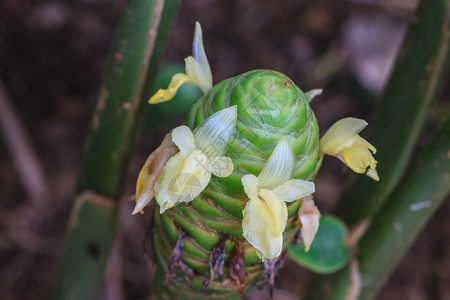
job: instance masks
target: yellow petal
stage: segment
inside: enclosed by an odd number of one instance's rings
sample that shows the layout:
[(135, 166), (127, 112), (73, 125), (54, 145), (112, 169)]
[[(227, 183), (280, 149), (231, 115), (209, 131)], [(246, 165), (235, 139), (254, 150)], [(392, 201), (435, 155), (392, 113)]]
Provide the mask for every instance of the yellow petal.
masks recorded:
[(237, 113), (237, 105), (218, 111), (206, 119), (203, 124), (202, 124), (194, 130), (194, 136), (196, 148), (201, 150), (210, 158), (221, 156), (225, 153), (228, 142), (236, 127)]
[(176, 128), (172, 131), (172, 140), (177, 147), (178, 147), (180, 151), (185, 153), (188, 154), (195, 150), (194, 138), (192, 133), (189, 127), (183, 125)]
[(135, 197), (136, 201), (136, 205), (132, 213), (142, 212), (143, 208), (151, 201), (154, 196), (154, 185), (159, 178), (168, 160), (178, 151), (171, 138), (171, 134), (167, 134), (159, 147), (149, 156), (140, 172), (136, 185), (136, 192)]
[(310, 195), (315, 192), (315, 186), (313, 182), (298, 179), (294, 179), (286, 182), (273, 190), (277, 195), (281, 201), (290, 202), (297, 200)]
[(155, 185), (155, 196), (156, 200), (160, 206), (160, 213), (182, 202), (190, 202), (201, 193), (208, 184), (211, 176), (211, 172), (207, 170), (207, 158), (205, 154), (199, 150), (195, 150), (188, 155), (181, 152), (178, 153), (168, 161), (159, 179)]
[(212, 76), (210, 68), (205, 52), (203, 44), (202, 34), (202, 30), (200, 24), (196, 22), (194, 35), (193, 42), (193, 47), (192, 51), (193, 55), (185, 59), (185, 66), (186, 72), (191, 82), (196, 85), (201, 89), (204, 94), (208, 93), (212, 86)]
[(352, 138), (353, 141), (352, 146), (362, 146), (369, 149), (373, 154), (375, 154), (377, 150), (376, 149), (374, 146), (358, 135), (354, 135)]
[(335, 123), (325, 134), (320, 141), (320, 151), (324, 154), (332, 155), (337, 157), (355, 172), (365, 174), (377, 181), (379, 180), (378, 174), (375, 170), (377, 163), (372, 154), (376, 152), (376, 148), (357, 134), (368, 124), (363, 120), (352, 118), (345, 118)]
[(136, 204), (134, 209), (132, 215), (142, 211), (146, 205), (150, 203), (154, 196), (154, 181), (152, 182), (150, 177), (151, 177), (150, 173), (152, 172), (151, 165), (150, 157), (149, 157), (140, 172), (138, 178), (136, 186), (136, 195), (135, 193)]
[(166, 89), (161, 89), (157, 91), (157, 93), (150, 98), (149, 103), (151, 104), (155, 104), (165, 102), (170, 100), (174, 97), (178, 90), (180, 86), (186, 83), (190, 82), (190, 78), (185, 74), (181, 73), (178, 73), (173, 76), (168, 88)]
[(305, 95), (310, 103), (313, 99), (318, 96), (322, 94), (323, 90), (321, 89), (313, 89), (315, 90), (311, 90), (305, 93)]
[(212, 159), (208, 160), (209, 167), (208, 168), (215, 176), (222, 177), (228, 177), (232, 172), (234, 168), (234, 165), (231, 159), (231, 158), (224, 156), (220, 156)]
[(352, 146), (353, 142), (352, 138), (365, 128), (367, 126), (367, 122), (363, 120), (354, 118), (345, 118), (338, 121), (333, 125), (329, 129), (320, 140), (320, 148), (321, 152), (330, 155), (336, 155), (341, 153), (342, 149)]
[(312, 197), (305, 197), (303, 201), (298, 213), (301, 227), (301, 235), (304, 245), (305, 252), (308, 252), (316, 234), (318, 230), (319, 226), (319, 222), (321, 215), (318, 209), (315, 205)]
[(287, 208), (285, 203), (279, 200), (274, 192), (263, 188), (260, 192), (261, 197), (251, 198), (247, 203), (244, 209), (243, 214), (244, 217), (242, 222), (243, 230), (243, 235), (251, 245), (257, 249), (258, 256), (263, 260), (267, 259), (271, 259), (279, 256), (282, 250), (283, 238), (283, 233), (286, 225), (287, 217)]
[(174, 75), (168, 88), (159, 90), (150, 98), (149, 103), (154, 104), (165, 102), (171, 100), (175, 95), (182, 84), (189, 83), (196, 85), (201, 89), (204, 94), (208, 93), (212, 87), (212, 76), (210, 68), (204, 49), (202, 37), (202, 32), (200, 24), (197, 21), (196, 24), (193, 41), (193, 56), (190, 56), (185, 59), (185, 66), (186, 74), (180, 73)]
[[(283, 232), (286, 225), (287, 218), (287, 214), (285, 216), (284, 211), (285, 205), (272, 190), (266, 189), (260, 189), (258, 192), (260, 198), (264, 200), (267, 206), (270, 210), (273, 219), (271, 223), (272, 224), (271, 231), (275, 235)], [(287, 209), (286, 212), (287, 213)]]
[(375, 169), (377, 164), (377, 162), (372, 155), (368, 148), (364, 145), (357, 145), (343, 150), (341, 155), (338, 156), (346, 165), (356, 173), (365, 174), (377, 181), (379, 180), (378, 175)]
[(283, 137), (278, 143), (268, 160), (265, 166), (258, 177), (258, 188), (264, 188), (273, 189), (281, 185), (287, 181), (292, 178), (292, 174), (294, 162), (294, 155), (291, 143), (287, 137)]

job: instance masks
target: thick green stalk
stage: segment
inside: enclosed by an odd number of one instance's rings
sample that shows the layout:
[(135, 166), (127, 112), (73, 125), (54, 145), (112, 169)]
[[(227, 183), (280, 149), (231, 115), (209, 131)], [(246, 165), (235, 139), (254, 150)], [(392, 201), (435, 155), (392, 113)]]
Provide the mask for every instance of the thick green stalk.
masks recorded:
[(149, 97), (158, 68), (160, 57), (180, 0), (154, 0), (150, 1), (128, 0), (104, 76), (94, 114), (79, 178), (78, 194), (67, 229), (65, 248), (63, 252), (56, 290), (54, 295), (54, 299), (99, 299), (104, 275), (105, 266), (114, 237), (117, 219), (117, 204), (124, 185), (124, 177), (127, 172), (131, 152), (135, 143), (138, 125), (143, 115), (144, 107)]
[(401, 177), (409, 159), (423, 124), (424, 118), (431, 103), (439, 92), (448, 70), (448, 59), (450, 39), (450, 0), (422, 0), (418, 8), (414, 20), (409, 29), (401, 50), (398, 56), (396, 65), (371, 124), (368, 140), (378, 149), (376, 158), (379, 162), (377, 169), (380, 175), (380, 182), (375, 182), (363, 176), (352, 178), (351, 183), (345, 191), (337, 208), (337, 215), (342, 218), (350, 225), (374, 215), (393, 190)]
[[(350, 224), (372, 217), (388, 197), (397, 184), (402, 175), (422, 125), (428, 107), (439, 92), (439, 88), (447, 72), (450, 37), (449, 23), (450, 9), (450, 0), (422, 0), (416, 12), (414, 22), (410, 26), (398, 58), (397, 63), (374, 118), (371, 122), (369, 141), (376, 146), (378, 150), (376, 157), (379, 162), (378, 169), (381, 180), (377, 183), (363, 176), (353, 175), (337, 207), (337, 214)], [(306, 299), (344, 299), (351, 289), (351, 275), (350, 266), (336, 274), (323, 276), (316, 275), (308, 286)], [(374, 264), (380, 263), (374, 260)]]
[(94, 114), (89, 138), (80, 176), (78, 191), (91, 190), (111, 198), (116, 198), (120, 195), (130, 156), (136, 137), (136, 127), (149, 97), (153, 86), (160, 58), (174, 13), (178, 4), (177, 0), (166, 1), (162, 0), (143, 1), (133, 0), (128, 0), (124, 15), (118, 31), (116, 41), (112, 49), (101, 87)]
[(363, 281), (363, 285), (360, 298), (365, 299), (373, 295), (377, 291), (409, 247), (434, 212), (442, 203), (450, 191), (450, 117), (409, 168), (395, 190), (374, 218), (364, 237), (360, 240), (359, 254), (360, 269)]
[(59, 273), (57, 286), (54, 295), (54, 299), (98, 299), (101, 291), (104, 270), (114, 236), (118, 211), (116, 203), (107, 198), (91, 192), (87, 192), (77, 197), (68, 226), (66, 241)]

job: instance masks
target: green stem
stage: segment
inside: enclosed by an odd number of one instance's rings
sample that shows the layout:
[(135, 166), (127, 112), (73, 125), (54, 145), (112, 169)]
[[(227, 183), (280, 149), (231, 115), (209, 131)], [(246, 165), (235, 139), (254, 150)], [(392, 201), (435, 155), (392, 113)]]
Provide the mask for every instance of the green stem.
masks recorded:
[(116, 227), (118, 202), (123, 188), (131, 153), (134, 147), (137, 133), (137, 128), (143, 116), (144, 107), (150, 95), (159, 65), (160, 58), (174, 17), (180, 0), (154, 0), (148, 1), (128, 0), (104, 76), (92, 121), (92, 125), (87, 142), (85, 155), (82, 164), (77, 193), (79, 195), (72, 210), (66, 234), (66, 239), (54, 299), (99, 299), (102, 287), (106, 262), (113, 242)]
[(410, 26), (401, 50), (398, 56), (397, 63), (371, 124), (368, 140), (377, 147), (376, 158), (379, 162), (377, 169), (380, 175), (380, 181), (376, 182), (362, 176), (352, 178), (351, 183), (345, 191), (337, 207), (337, 215), (351, 225), (374, 215), (393, 190), (401, 177), (410, 157), (429, 107), (438, 94), (448, 71), (448, 58), (450, 42), (450, 0), (422, 0), (418, 8), (413, 22)]
[(144, 1), (134, 0), (128, 0), (124, 16), (118, 30), (117, 37), (110, 56), (101, 87), (95, 110), (79, 181), (78, 191), (91, 190), (111, 198), (117, 198), (121, 193), (131, 151), (134, 147), (137, 132), (136, 127), (143, 115), (144, 107), (150, 96), (159, 64), (159, 60), (167, 37), (170, 26), (178, 4), (178, 0), (165, 1), (161, 0)]
[(56, 288), (54, 296), (54, 299), (98, 299), (101, 291), (104, 271), (107, 260), (114, 237), (118, 214), (117, 205), (109, 199), (90, 192), (87, 192), (77, 197), (68, 226), (67, 237)]
[[(431, 216), (442, 203), (450, 191), (450, 117), (407, 170), (399, 184), (380, 211), (375, 215), (371, 224), (366, 233), (359, 243), (359, 254), (358, 258), (362, 282), (362, 288), (359, 299), (369, 299), (373, 297), (412, 243)], [(337, 300), (346, 299), (352, 288), (350, 266), (338, 273), (326, 276), (315, 276), (308, 288), (305, 299), (330, 299)]]
[(363, 286), (360, 298), (364, 299), (369, 298), (377, 291), (392, 270), (425, 225), (428, 220), (450, 192), (450, 117), (446, 122), (414, 162), (408, 169), (398, 186), (374, 218), (372, 223), (359, 244), (359, 255), (360, 269), (363, 281)]
[[(402, 175), (408, 173), (403, 172), (409, 159), (429, 105), (438, 94), (443, 81), (447, 72), (450, 37), (450, 0), (423, 0), (417, 9), (413, 23), (411, 24), (399, 55), (397, 63), (374, 118), (371, 123), (369, 141), (376, 146), (378, 150), (376, 157), (379, 162), (378, 169), (381, 178), (380, 182), (375, 182), (363, 176), (352, 177), (337, 207), (337, 214), (351, 225), (368, 218), (373, 217), (381, 206), (389, 198), (397, 201), (390, 195), (396, 187)], [(350, 266), (336, 274), (324, 276), (315, 275), (308, 287), (305, 299), (344, 299), (352, 288)], [(382, 266), (382, 262), (373, 259), (372, 264)], [(390, 255), (390, 249), (385, 252), (378, 252), (382, 255)], [(361, 262), (363, 271), (367, 266), (367, 262)], [(367, 271), (362, 275), (367, 278), (372, 275)], [(370, 239), (370, 233), (366, 233), (364, 240)], [(430, 176), (433, 180), (438, 177)]]

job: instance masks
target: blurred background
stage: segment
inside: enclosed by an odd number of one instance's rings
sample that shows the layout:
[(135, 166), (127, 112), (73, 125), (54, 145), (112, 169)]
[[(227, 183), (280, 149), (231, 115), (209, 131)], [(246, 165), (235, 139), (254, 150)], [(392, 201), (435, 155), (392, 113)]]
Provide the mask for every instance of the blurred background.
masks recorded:
[[(65, 229), (72, 204), (84, 144), (105, 64), (124, 5), (124, 0), (84, 0), (62, 1), (0, 0), (0, 99), (1, 122), (0, 143), (0, 299), (48, 299), (54, 285)], [(355, 0), (339, 1), (325, 0), (235, 1), (199, 0), (182, 2), (162, 63), (162, 70), (183, 69), (184, 58), (191, 54), (191, 46), (195, 20), (202, 24), (205, 49), (210, 62), (215, 83), (252, 69), (265, 68), (285, 73), (304, 91), (322, 87), (325, 92), (312, 103), (322, 134), (337, 120), (349, 116), (370, 120), (371, 109), (387, 81), (408, 23), (412, 22), (417, 0)], [(112, 255), (108, 264), (104, 299), (147, 299), (151, 288), (152, 262), (144, 253), (142, 243), (150, 214), (132, 216), (134, 185), (140, 168), (151, 151), (157, 147), (168, 130), (183, 121), (183, 109), (175, 114), (161, 107), (147, 114), (127, 178), (128, 182), (121, 204), (120, 225)], [(422, 233), (386, 284), (377, 299), (450, 299), (450, 204), (447, 200)], [(316, 181), (316, 202), (322, 213), (331, 212), (340, 194), (347, 169), (336, 159), (326, 157)], [(280, 272), (276, 285), (275, 299), (296, 299), (303, 289), (308, 272), (288, 261)], [(264, 299), (266, 292), (254, 291), (251, 298)], [(440, 99), (449, 99), (450, 89), (448, 83)], [(429, 115), (429, 123), (440, 116), (437, 110)], [(193, 88), (184, 94), (198, 96), (198, 92)], [(17, 138), (23, 134), (25, 142)]]

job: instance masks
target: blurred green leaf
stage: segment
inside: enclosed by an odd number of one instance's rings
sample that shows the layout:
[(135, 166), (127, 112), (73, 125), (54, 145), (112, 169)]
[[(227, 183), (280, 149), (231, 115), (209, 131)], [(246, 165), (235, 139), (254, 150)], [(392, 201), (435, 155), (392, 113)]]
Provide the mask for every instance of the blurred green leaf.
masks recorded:
[(309, 252), (305, 252), (303, 242), (300, 242), (295, 248), (293, 245), (289, 245), (288, 252), (291, 258), (299, 264), (317, 273), (326, 274), (334, 272), (344, 267), (349, 262), (350, 256), (349, 248), (346, 242), (347, 233), (347, 229), (344, 223), (336, 217), (330, 215), (326, 215), (321, 217), (318, 231), (312, 244)]
[(349, 179), (336, 209), (336, 215), (343, 219), (348, 225), (353, 225), (363, 220), (374, 216), (393, 191), (404, 173), (412, 154), (432, 103), (436, 100), (441, 91), (449, 69), (450, 29), (450, 0), (422, 0), (409, 27), (390, 79), (383, 93), (373, 118), (369, 123), (367, 140), (378, 149), (375, 158), (379, 163), (377, 169), (380, 179), (379, 183), (364, 176), (352, 175)]

